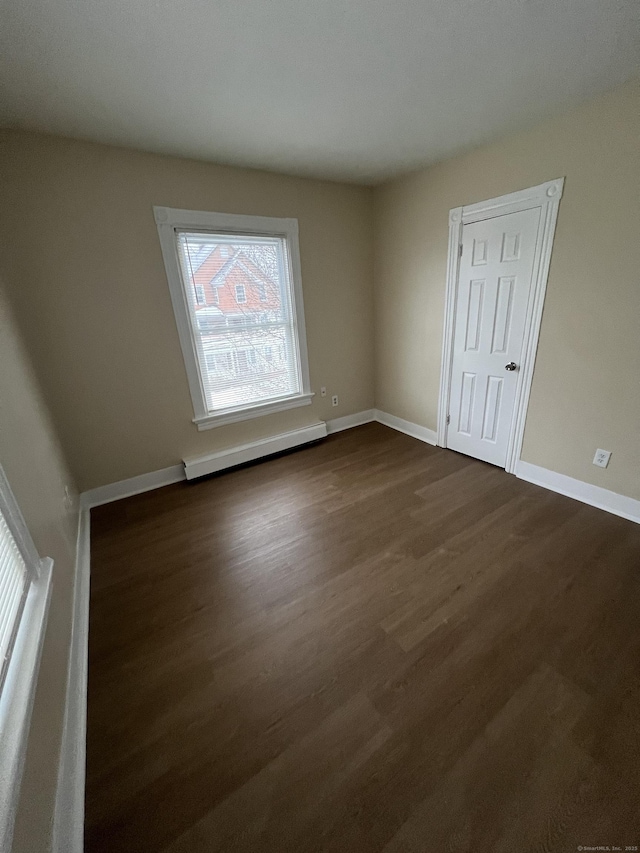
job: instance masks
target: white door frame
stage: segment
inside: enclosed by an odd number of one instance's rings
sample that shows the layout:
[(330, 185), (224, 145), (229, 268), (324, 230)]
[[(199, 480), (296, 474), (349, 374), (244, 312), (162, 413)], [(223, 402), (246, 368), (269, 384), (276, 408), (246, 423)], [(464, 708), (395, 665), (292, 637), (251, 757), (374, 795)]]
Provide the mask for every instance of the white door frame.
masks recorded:
[(520, 458), (545, 294), (559, 204), (563, 192), (564, 178), (560, 178), (530, 188), (474, 204), (451, 209), (449, 215), (449, 236), (444, 330), (438, 420), (437, 445), (446, 447), (449, 410), (455, 317), (463, 225), (534, 208), (542, 208), (535, 249), (531, 287), (527, 307), (521, 363), (522, 367), (518, 372), (513, 416), (510, 429), (505, 469), (513, 474)]

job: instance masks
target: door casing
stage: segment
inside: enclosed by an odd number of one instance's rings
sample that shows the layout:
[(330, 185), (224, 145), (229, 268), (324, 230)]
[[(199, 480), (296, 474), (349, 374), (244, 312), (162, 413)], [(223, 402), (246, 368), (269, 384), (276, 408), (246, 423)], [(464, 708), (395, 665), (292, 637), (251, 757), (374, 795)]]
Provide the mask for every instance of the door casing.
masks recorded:
[(521, 363), (517, 379), (514, 408), (508, 443), (505, 471), (514, 473), (521, 454), (527, 410), (532, 382), (544, 301), (559, 205), (564, 185), (563, 177), (533, 187), (474, 204), (451, 209), (449, 215), (449, 235), (444, 330), (438, 418), (437, 445), (446, 447), (450, 397), (455, 315), (459, 274), (459, 262), (463, 225), (534, 208), (541, 208), (540, 224), (535, 247), (531, 286), (526, 315)]

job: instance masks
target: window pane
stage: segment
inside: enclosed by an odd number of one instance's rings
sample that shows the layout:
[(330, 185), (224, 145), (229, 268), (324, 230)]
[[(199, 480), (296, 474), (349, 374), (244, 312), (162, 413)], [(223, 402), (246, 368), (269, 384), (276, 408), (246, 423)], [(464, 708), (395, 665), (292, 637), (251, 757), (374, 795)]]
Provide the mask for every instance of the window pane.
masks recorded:
[(178, 232), (178, 245), (183, 278), (198, 355), (201, 378), (209, 413), (299, 394), (301, 389), (297, 341), (293, 314), (286, 241), (282, 238), (189, 232)]

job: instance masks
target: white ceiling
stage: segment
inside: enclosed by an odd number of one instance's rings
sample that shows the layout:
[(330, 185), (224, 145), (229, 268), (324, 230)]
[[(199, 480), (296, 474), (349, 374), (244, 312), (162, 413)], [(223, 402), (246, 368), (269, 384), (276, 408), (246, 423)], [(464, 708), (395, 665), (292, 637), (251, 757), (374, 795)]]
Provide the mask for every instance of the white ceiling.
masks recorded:
[(640, 0), (179, 0), (0, 0), (0, 123), (166, 153), (321, 177), (371, 183), (447, 156), (523, 126), (612, 87), (640, 72)]

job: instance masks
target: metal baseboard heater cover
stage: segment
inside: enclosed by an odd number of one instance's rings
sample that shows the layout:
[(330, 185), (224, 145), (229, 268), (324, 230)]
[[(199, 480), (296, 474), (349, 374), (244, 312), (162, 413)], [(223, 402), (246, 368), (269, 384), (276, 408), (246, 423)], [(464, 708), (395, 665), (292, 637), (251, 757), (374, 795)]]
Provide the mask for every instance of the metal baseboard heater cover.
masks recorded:
[(327, 435), (326, 423), (319, 422), (309, 426), (218, 452), (195, 458), (183, 460), (186, 479), (191, 480), (248, 462), (322, 439)]

